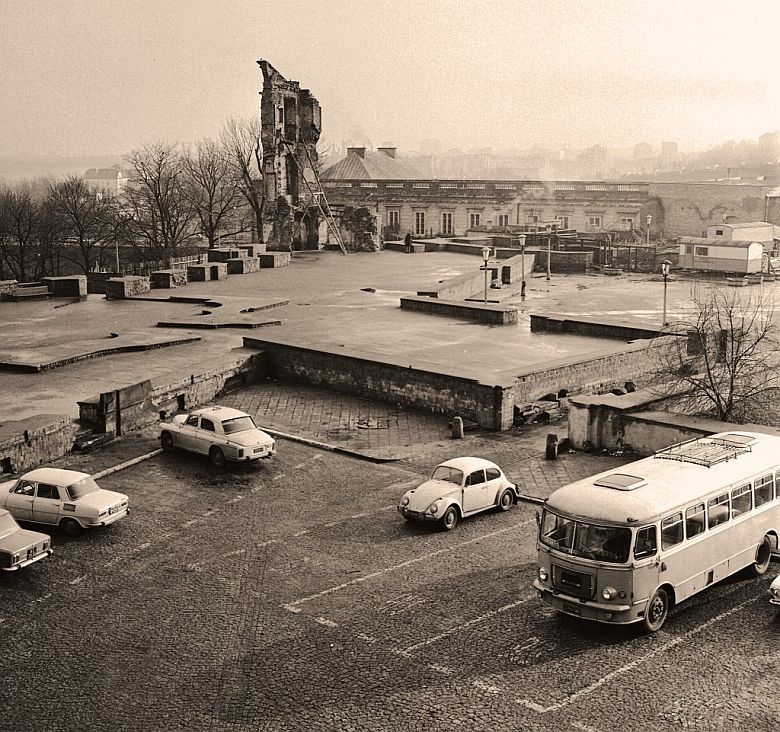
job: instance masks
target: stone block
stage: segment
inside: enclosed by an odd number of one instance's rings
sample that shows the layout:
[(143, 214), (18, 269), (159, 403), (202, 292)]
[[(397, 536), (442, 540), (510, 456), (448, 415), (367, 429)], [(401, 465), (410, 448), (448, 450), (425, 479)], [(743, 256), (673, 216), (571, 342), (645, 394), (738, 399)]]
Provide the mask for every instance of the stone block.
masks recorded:
[(214, 280), (218, 280), (225, 279), (228, 274), (227, 267), (227, 263), (223, 262), (212, 262), (207, 265), (210, 271), (210, 275), (209, 279)]
[(187, 276), (189, 282), (216, 280), (227, 278), (227, 264), (224, 262), (211, 262), (207, 264), (189, 265), (187, 268)]
[(41, 280), (47, 287), (50, 294), (54, 297), (82, 297), (88, 294), (87, 275), (70, 275), (72, 276), (52, 277), (46, 277)]
[(188, 283), (187, 271), (183, 269), (169, 269), (156, 271), (151, 273), (151, 287), (161, 289), (174, 288), (184, 286)]
[(232, 259), (227, 262), (227, 270), (228, 274), (245, 274), (251, 272), (258, 271), (260, 268), (260, 262), (258, 257), (243, 257), (236, 259)]
[(123, 299), (149, 292), (151, 288), (150, 278), (145, 276), (126, 276), (109, 279), (105, 284), (106, 299)]
[(246, 252), (239, 248), (227, 247), (209, 248), (207, 255), (209, 263), (227, 262), (232, 259), (235, 259), (246, 256)]
[(290, 252), (267, 252), (259, 255), (260, 268), (274, 268), (288, 266), (291, 261), (291, 256)]
[(11, 296), (15, 294), (17, 288), (18, 282), (15, 280), (0, 280), (0, 299), (2, 299), (6, 296)]
[(265, 251), (265, 244), (238, 244), (238, 248), (245, 252), (245, 256), (251, 258), (256, 256), (260, 253)]

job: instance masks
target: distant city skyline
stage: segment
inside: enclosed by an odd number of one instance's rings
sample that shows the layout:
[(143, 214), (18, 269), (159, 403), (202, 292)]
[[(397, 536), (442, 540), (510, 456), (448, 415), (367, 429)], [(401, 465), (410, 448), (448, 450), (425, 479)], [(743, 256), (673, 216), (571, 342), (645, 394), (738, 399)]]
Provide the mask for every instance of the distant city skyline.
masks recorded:
[(107, 0), (71, 0), (64, 4), (32, 0), (0, 4), (3, 122), (0, 128), (0, 155), (118, 155), (159, 140), (187, 142), (218, 135), (226, 118), (258, 115), (262, 78), (255, 60), (265, 57), (288, 78), (311, 90), (322, 104), (324, 139), (335, 142), (369, 140), (374, 147), (389, 143), (408, 153), (419, 151), (422, 140), (440, 139), (444, 148), (528, 149), (538, 145), (579, 149), (599, 145), (613, 149), (675, 141), (681, 151), (702, 150), (728, 140), (753, 140), (778, 128), (780, 120), (780, 76), (776, 71), (773, 31), (780, 19), (780, 7), (770, 0), (657, 2), (502, 0), (463, 2), (434, 0), (413, 10), (399, 0), (313, 2), (298, 6), (235, 0), (217, 6), (205, 0), (114, 3)]

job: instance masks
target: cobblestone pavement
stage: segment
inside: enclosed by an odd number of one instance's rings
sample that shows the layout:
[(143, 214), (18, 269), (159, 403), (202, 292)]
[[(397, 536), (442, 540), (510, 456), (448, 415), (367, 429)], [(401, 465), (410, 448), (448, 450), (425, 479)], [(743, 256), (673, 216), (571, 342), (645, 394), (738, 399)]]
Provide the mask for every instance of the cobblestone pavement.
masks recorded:
[(469, 436), (464, 442), (429, 442), (404, 461), (378, 465), (286, 441), (271, 461), (216, 472), (205, 459), (179, 452), (161, 455), (103, 478), (101, 485), (130, 494), (132, 514), (116, 525), (71, 539), (54, 532), (55, 555), (19, 573), (0, 573), (0, 646), (3, 650), (0, 731), (21, 732), (43, 730), (278, 730), (282, 731), (483, 730), (764, 730), (775, 729), (780, 710), (776, 691), (780, 626), (765, 597), (771, 576), (752, 581), (739, 577), (715, 586), (674, 611), (662, 631), (648, 638), (631, 629), (595, 626), (558, 617), (540, 602), (530, 585), (535, 573), (535, 507), (523, 503), (506, 513), (487, 513), (464, 521), (449, 534), (402, 521), (394, 508), (399, 497), (441, 459), (466, 452), (494, 459), (527, 489), (543, 494), (559, 484), (625, 463), (624, 457), (565, 454), (554, 463), (543, 459), (545, 427), (514, 434)]

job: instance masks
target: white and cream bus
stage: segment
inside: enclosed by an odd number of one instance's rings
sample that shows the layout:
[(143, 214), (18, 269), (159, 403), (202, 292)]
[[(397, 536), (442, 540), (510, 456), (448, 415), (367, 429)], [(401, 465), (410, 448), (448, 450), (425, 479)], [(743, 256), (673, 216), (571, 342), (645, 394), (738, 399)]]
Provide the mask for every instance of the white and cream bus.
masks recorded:
[(562, 613), (607, 623), (641, 623), (648, 633), (661, 629), (670, 607), (745, 567), (756, 577), (766, 573), (780, 534), (780, 437), (750, 432), (729, 432), (693, 440), (668, 447), (649, 457), (565, 486), (555, 491), (545, 503), (539, 522), (537, 579), (533, 583), (544, 601)]

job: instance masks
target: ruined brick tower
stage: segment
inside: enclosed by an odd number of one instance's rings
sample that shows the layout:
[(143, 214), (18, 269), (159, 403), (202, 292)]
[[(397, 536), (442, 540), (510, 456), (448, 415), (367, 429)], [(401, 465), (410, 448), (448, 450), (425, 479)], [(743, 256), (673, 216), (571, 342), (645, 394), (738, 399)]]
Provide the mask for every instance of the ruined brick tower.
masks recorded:
[(320, 214), (312, 193), (318, 190), (317, 176), (319, 172), (316, 146), (321, 130), (321, 115), (319, 103), (307, 89), (301, 89), (298, 82), (286, 80), (267, 60), (257, 61), (263, 73), (263, 87), (261, 93), (261, 135), (263, 151), (263, 172), (266, 200), (265, 208), (264, 237), (270, 250), (318, 249)]

